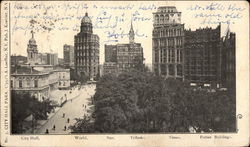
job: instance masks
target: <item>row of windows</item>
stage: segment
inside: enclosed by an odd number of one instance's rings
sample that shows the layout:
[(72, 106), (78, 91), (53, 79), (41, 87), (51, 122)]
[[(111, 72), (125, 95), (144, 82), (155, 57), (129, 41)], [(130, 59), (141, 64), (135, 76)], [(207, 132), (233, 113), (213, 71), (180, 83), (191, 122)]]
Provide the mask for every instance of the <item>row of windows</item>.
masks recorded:
[(130, 63), (125, 63), (121, 64), (118, 64), (119, 69), (120, 68), (124, 68), (135, 67), (135, 65)]
[(94, 75), (98, 73), (98, 71), (97, 70), (99, 69), (95, 67), (94, 66), (92, 71), (91, 67), (77, 67), (77, 70), (84, 71), (87, 73), (92, 73), (93, 71)]
[(60, 77), (65, 78), (65, 73), (60, 73), (59, 71), (59, 78), (62, 78)]
[(184, 42), (182, 38), (174, 38), (176, 39), (172, 38), (163, 38), (159, 40), (154, 40), (153, 43), (154, 43), (153, 46), (156, 47), (161, 46), (174, 47), (174, 46), (178, 47), (182, 47), (184, 43), (182, 42)]
[(95, 36), (85, 36), (83, 37), (76, 37), (75, 40), (77, 42), (90, 42), (90, 41), (94, 42), (98, 42), (99, 40), (99, 38)]
[(98, 50), (99, 48), (96, 44), (95, 46), (93, 45), (94, 46), (90, 45), (92, 46), (88, 45), (78, 45), (80, 46), (76, 46), (76, 49), (77, 51), (82, 50), (89, 52), (90, 51), (94, 52), (95, 51), (100, 51)]
[(76, 55), (79, 56), (98, 56), (98, 53), (92, 52), (88, 53), (90, 52), (76, 52)]
[(183, 28), (177, 28), (173, 29), (168, 29), (154, 30), (153, 32), (153, 36), (156, 37), (169, 37), (182, 36), (184, 35)]
[[(155, 17), (154, 21), (156, 24), (160, 23), (164, 24), (165, 23), (169, 23), (170, 21), (169, 22), (169, 17), (162, 17), (158, 18), (160, 17)], [(171, 19), (173, 20), (171, 22), (175, 23), (176, 21), (176, 19)], [(180, 18), (181, 17), (177, 18), (180, 22)]]
[[(182, 50), (176, 50), (173, 49), (169, 50), (160, 50), (160, 55), (161, 63), (169, 63), (182, 62), (183, 60), (183, 55)], [(157, 62), (158, 59), (156, 57), (155, 60), (156, 58), (155, 62)]]
[[(167, 75), (168, 72), (168, 75), (174, 76), (175, 74), (175, 66), (172, 64), (171, 64), (167, 66), (165, 65), (161, 65), (160, 67), (161, 69), (160, 70), (162, 75)], [(183, 74), (183, 72), (182, 65), (177, 65), (176, 68), (176, 73), (178, 76), (182, 76)], [(158, 71), (159, 70), (157, 66), (155, 70)]]
[(216, 75), (216, 72), (209, 72), (195, 71), (189, 71), (191, 72), (185, 71), (185, 74), (188, 75), (198, 75), (196, 74), (203, 75)]
[[(32, 87), (33, 85), (32, 85), (30, 80), (26, 80), (26, 86), (24, 87)], [(18, 87), (22, 88), (24, 85), (23, 86), (23, 82), (24, 81), (20, 80), (18, 82)], [(33, 82), (34, 82), (34, 87), (38, 87), (38, 80), (34, 80)], [(13, 84), (13, 80), (11, 80), (11, 87), (12, 89), (14, 85)]]
[(65, 86), (66, 84), (66, 82), (61, 82), (60, 80), (59, 85), (60, 86)]

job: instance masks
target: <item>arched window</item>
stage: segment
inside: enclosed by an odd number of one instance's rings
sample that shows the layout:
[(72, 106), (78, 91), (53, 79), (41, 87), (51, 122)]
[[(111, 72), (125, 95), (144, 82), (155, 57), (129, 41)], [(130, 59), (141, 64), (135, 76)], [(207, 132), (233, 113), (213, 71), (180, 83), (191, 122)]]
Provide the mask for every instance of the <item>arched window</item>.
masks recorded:
[(156, 23), (159, 23), (159, 16), (157, 15), (155, 15), (155, 19)]
[(164, 23), (164, 16), (162, 15), (160, 15), (160, 23)]
[(23, 87), (22, 80), (19, 80), (19, 87), (22, 88)]

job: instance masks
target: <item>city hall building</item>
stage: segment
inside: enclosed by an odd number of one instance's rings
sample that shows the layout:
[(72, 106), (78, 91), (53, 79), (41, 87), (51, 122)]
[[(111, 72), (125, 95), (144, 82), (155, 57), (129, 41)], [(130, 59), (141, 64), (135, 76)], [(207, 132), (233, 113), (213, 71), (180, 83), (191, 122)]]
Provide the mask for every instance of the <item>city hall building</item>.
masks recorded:
[(99, 39), (98, 35), (94, 34), (93, 33), (93, 29), (91, 20), (88, 16), (87, 12), (83, 18), (82, 17), (80, 31), (74, 38), (75, 60), (75, 67), (76, 71), (79, 76), (85, 76), (91, 79), (95, 77), (98, 74), (99, 70)]
[(181, 12), (177, 11), (176, 7), (170, 6), (167, 6), (163, 7), (158, 7), (157, 12), (153, 13), (153, 20), (152, 45), (152, 66), (153, 70), (156, 75), (160, 75), (166, 78), (170, 78), (179, 79), (183, 80), (184, 76), (184, 24), (181, 23)]

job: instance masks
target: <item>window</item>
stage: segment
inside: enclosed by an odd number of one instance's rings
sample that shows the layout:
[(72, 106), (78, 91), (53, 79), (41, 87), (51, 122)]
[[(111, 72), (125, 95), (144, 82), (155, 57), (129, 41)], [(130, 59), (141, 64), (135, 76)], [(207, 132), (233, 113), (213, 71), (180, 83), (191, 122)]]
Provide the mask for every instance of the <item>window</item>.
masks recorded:
[(180, 50), (180, 62), (184, 61), (183, 60), (183, 57), (182, 50)]
[(30, 82), (31, 81), (27, 80), (27, 87), (30, 87)]
[(171, 62), (175, 62), (175, 50), (171, 50)]
[(170, 64), (169, 67), (169, 75), (174, 75), (174, 65)]
[(181, 65), (177, 65), (177, 75), (182, 76), (182, 66)]
[(22, 82), (22, 80), (20, 80), (19, 83), (19, 87), (22, 88), (23, 87)]
[(13, 88), (13, 80), (11, 80), (11, 88)]
[(34, 82), (34, 87), (38, 87), (38, 81), (36, 79)]

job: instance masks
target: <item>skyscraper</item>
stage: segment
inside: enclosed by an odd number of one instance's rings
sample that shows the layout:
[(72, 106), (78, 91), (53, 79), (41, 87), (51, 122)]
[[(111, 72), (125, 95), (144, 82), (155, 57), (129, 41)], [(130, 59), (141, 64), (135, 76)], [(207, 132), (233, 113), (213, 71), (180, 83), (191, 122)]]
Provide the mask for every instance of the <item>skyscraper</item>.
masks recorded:
[(88, 16), (88, 13), (85, 13), (85, 16), (82, 18), (81, 23), (80, 32), (74, 37), (75, 57), (75, 66), (77, 74), (82, 76), (86, 76), (90, 78), (90, 79), (95, 77), (98, 73), (99, 63), (99, 39), (98, 35), (94, 34), (93, 33), (93, 29), (91, 20)]
[(140, 43), (135, 43), (134, 38), (135, 40), (135, 34), (134, 32), (132, 22), (131, 25), (128, 37), (129, 37), (129, 43), (123, 44), (109, 45), (105, 45), (105, 57), (104, 70), (104, 74), (107, 74), (111, 73), (115, 74), (119, 74), (123, 72), (127, 72), (136, 67), (137, 65), (142, 64), (143, 64), (144, 59), (143, 56), (143, 49)]
[(153, 13), (154, 21), (153, 25), (152, 52), (152, 59), (153, 67), (152, 67), (155, 74), (163, 76), (167, 78), (183, 79), (183, 75), (184, 51), (183, 53), (184, 47), (184, 24), (181, 24), (181, 12), (177, 11), (176, 7), (168, 6), (164, 6), (166, 7), (158, 7), (157, 12)]
[(216, 29), (208, 28), (196, 29), (195, 31), (187, 30), (185, 32), (185, 79), (189, 80), (190, 82), (202, 85), (207, 84), (211, 85), (215, 88), (219, 83), (220, 85), (221, 73), (221, 58), (222, 60), (221, 53), (221, 49), (220, 45), (221, 43), (220, 32), (221, 28), (219, 24)]
[(63, 47), (63, 52), (64, 50), (63, 54), (64, 60), (64, 64), (68, 66), (72, 66), (70, 67), (74, 66), (74, 59), (75, 61), (74, 54), (74, 46), (65, 44)]
[(234, 92), (236, 91), (236, 49), (236, 34), (232, 32), (229, 31), (229, 27), (226, 34), (227, 35), (222, 38), (222, 60), (221, 64), (222, 70), (221, 69), (222, 86)]

